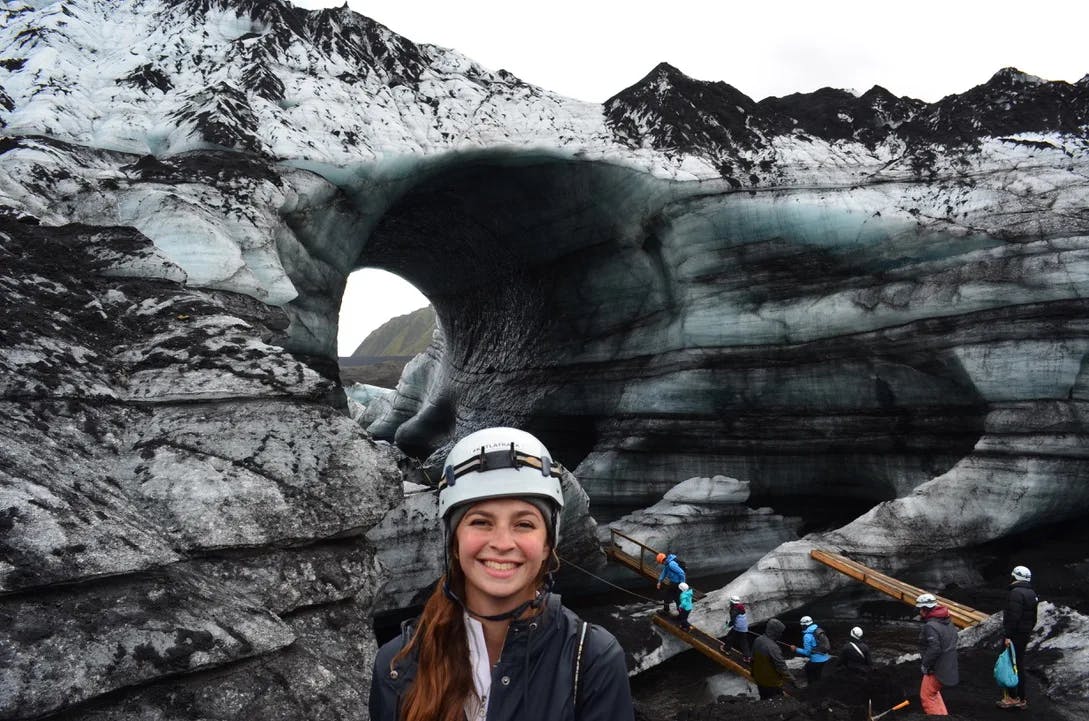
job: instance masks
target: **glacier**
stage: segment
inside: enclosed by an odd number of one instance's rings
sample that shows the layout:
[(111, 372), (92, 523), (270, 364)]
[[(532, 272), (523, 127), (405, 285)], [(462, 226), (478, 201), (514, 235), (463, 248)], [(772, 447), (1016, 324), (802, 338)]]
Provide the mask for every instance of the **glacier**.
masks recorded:
[[(0, 11), (0, 227), (2, 433), (9, 439), (0, 452), (0, 618), (21, 632), (0, 637), (13, 662), (0, 671), (0, 719), (65, 714), (83, 718), (171, 717), (183, 705), (208, 718), (230, 718), (238, 702), (259, 718), (360, 717), (378, 615), (414, 603), (436, 574), (433, 480), (452, 439), (487, 424), (515, 424), (537, 433), (569, 470), (566, 559), (599, 570), (606, 523), (665, 546), (685, 543), (702, 573), (738, 575), (699, 603), (693, 622), (720, 626), (727, 596), (740, 592), (759, 618), (789, 611), (847, 583), (808, 559), (814, 546), (845, 552), (885, 571), (941, 580), (929, 565), (936, 556), (1086, 515), (1086, 318), (1089, 76), (1074, 84), (1040, 81), (1008, 67), (968, 91), (930, 105), (875, 88), (859, 96), (834, 89), (755, 102), (727, 84), (696, 81), (665, 63), (600, 106), (561, 97), (441, 47), (418, 45), (345, 8), (308, 12), (280, 0), (70, 0), (6, 3)], [(439, 329), (430, 348), (409, 364), (395, 392), (347, 399), (335, 371), (337, 313), (347, 274), (360, 267), (384, 268), (414, 283), (436, 307)], [(1053, 669), (1071, 690), (1085, 687), (1074, 662)], [(667, 640), (637, 663), (660, 663), (680, 649)], [(348, 414), (364, 401), (366, 432)]]

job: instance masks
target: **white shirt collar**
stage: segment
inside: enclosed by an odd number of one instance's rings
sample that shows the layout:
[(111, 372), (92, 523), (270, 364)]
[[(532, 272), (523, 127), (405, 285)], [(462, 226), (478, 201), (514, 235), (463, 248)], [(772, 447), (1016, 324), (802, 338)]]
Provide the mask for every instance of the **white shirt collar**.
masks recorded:
[(483, 627), (480, 621), (463, 612), (464, 625), (466, 630), (473, 681), (476, 694), (468, 697), (464, 706), (466, 717), (469, 721), (483, 721), (487, 716), (489, 696), (492, 679), (491, 668)]

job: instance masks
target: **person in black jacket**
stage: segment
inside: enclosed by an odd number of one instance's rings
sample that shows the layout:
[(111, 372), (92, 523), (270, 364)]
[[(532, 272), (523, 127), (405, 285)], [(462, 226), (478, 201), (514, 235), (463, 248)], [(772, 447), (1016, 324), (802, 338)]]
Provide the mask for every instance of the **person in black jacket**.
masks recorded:
[(1018, 670), (1018, 683), (1015, 696), (1007, 694), (998, 702), (998, 706), (1004, 708), (1027, 708), (1027, 701), (1025, 679), (1025, 667), (1027, 644), (1037, 620), (1038, 597), (1031, 584), (1031, 572), (1026, 566), (1013, 567), (1003, 622), (1005, 647), (1013, 646)]
[[(794, 679), (789, 671), (779, 646), (782, 635), (785, 629), (784, 623), (775, 617), (767, 622), (764, 634), (758, 637), (753, 645), (751, 672), (752, 678), (757, 687), (760, 699), (765, 700), (783, 695), (783, 687), (786, 682), (794, 683)], [(793, 652), (794, 646), (789, 646)]]
[(856, 626), (850, 630), (851, 640), (842, 646), (837, 659), (837, 667), (859, 676), (863, 676), (871, 671), (872, 667), (870, 652), (867, 644), (862, 640), (863, 630)]
[(439, 495), (439, 513), (445, 533), (446, 570), (419, 618), (379, 650), (374, 665), (369, 706), (372, 721), (635, 721), (624, 653), (608, 630), (585, 623), (562, 605), (559, 596), (550, 593), (552, 573), (559, 567), (555, 552), (564, 502), (560, 482), (562, 467), (552, 462), (546, 448), (534, 436), (513, 428), (490, 428), (471, 434), (457, 443), (448, 454)]

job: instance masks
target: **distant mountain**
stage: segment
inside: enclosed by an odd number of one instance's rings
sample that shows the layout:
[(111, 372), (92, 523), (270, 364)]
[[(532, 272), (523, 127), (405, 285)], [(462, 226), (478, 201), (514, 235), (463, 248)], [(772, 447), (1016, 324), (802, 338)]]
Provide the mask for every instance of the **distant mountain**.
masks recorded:
[(395, 388), (406, 364), (414, 357), (425, 350), (431, 341), (436, 322), (434, 310), (430, 305), (411, 313), (393, 318), (371, 332), (350, 356), (339, 358), (341, 383), (347, 386), (356, 382), (385, 388)]
[(370, 361), (382, 358), (412, 356), (424, 351), (431, 340), (435, 325), (435, 314), (432, 306), (426, 306), (411, 313), (393, 318), (385, 323), (368, 335), (349, 358)]

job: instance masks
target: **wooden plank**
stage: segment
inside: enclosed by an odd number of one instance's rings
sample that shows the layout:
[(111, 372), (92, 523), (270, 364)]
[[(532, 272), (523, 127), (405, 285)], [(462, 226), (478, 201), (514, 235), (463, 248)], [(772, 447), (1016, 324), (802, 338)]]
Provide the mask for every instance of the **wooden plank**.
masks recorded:
[(752, 677), (748, 667), (743, 664), (739, 658), (734, 658), (730, 651), (724, 652), (720, 650), (719, 639), (693, 626), (690, 631), (683, 630), (673, 620), (664, 618), (661, 614), (655, 613), (652, 617), (652, 623), (691, 646), (704, 655), (728, 669), (752, 682)]
[[(652, 622), (667, 632), (680, 639), (717, 663), (751, 681), (751, 674), (738, 655), (729, 651), (723, 653), (717, 638), (693, 626), (688, 632), (681, 629), (672, 618), (667, 618), (656, 612), (652, 617)], [(612, 536), (610, 546), (605, 550), (608, 557), (651, 580), (657, 581), (659, 574), (658, 565), (645, 562), (645, 558), (655, 558), (660, 551), (611, 528)], [(630, 547), (639, 549), (639, 559), (621, 549), (617, 537)], [(694, 597), (698, 598), (704, 595), (692, 588)]]
[[(841, 555), (815, 549), (811, 556), (842, 572), (866, 583), (909, 605), (913, 605), (916, 598), (923, 590), (887, 576), (871, 569), (858, 562)], [(965, 605), (951, 600), (939, 597), (939, 601), (952, 612), (978, 623), (987, 618), (988, 614), (983, 613)]]
[[(810, 557), (844, 574), (876, 589), (908, 605), (914, 606), (915, 599), (925, 591), (921, 588), (908, 584), (869, 568), (858, 562), (839, 554), (819, 549), (811, 549)], [(939, 596), (936, 600), (948, 609), (953, 623), (962, 629), (984, 621), (990, 615), (959, 603)]]

